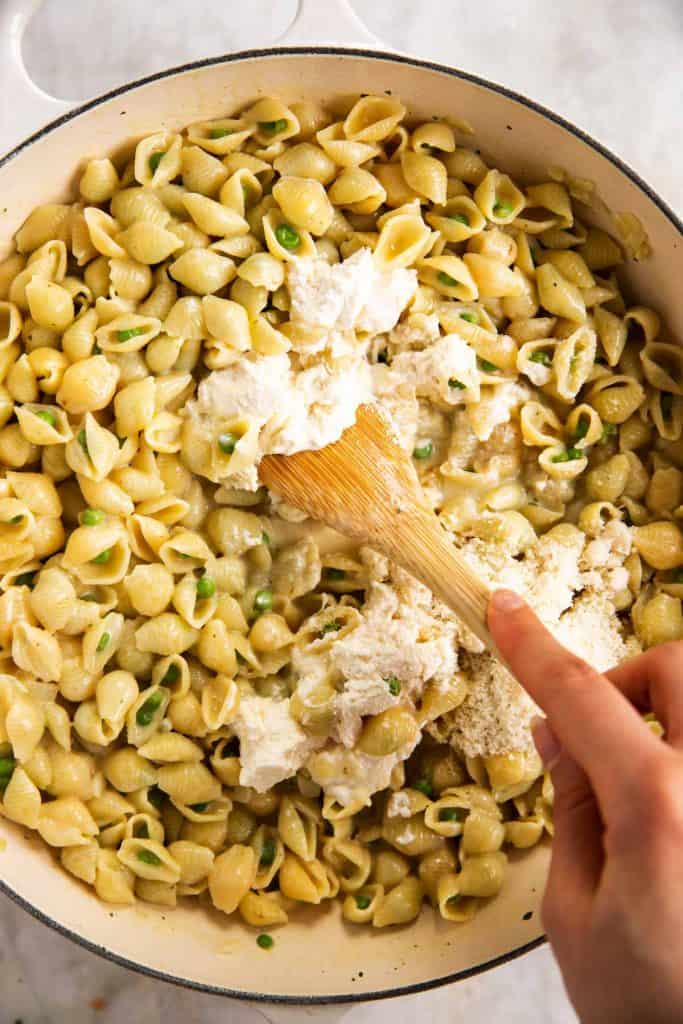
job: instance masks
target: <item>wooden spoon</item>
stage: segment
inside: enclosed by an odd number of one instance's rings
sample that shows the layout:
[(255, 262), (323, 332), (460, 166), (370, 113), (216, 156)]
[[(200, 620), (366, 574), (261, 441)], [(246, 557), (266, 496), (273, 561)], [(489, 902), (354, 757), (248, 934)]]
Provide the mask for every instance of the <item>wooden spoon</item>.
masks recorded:
[(433, 511), (427, 506), (413, 463), (392, 437), (386, 419), (376, 406), (365, 405), (359, 408), (356, 423), (344, 432), (338, 441), (316, 451), (305, 451), (288, 456), (268, 455), (260, 463), (260, 480), (289, 503), (307, 512), (317, 520), (382, 552), (421, 581), (439, 598), (495, 653), (494, 645), (486, 624), (486, 613), (491, 592), (454, 547)]

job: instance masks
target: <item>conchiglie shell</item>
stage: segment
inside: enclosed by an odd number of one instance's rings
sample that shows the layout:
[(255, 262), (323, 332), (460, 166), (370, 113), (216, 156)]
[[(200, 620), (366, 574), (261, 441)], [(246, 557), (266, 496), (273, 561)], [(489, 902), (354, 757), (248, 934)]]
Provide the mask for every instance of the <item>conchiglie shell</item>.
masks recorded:
[[(30, 759), (41, 741), (45, 728), (45, 716), (42, 706), (27, 696), (17, 692), (5, 717), (4, 728), (7, 739), (11, 745), (15, 758), (22, 763)], [(31, 635), (25, 631), (32, 630), (34, 635), (44, 632), (20, 622), (15, 629), (15, 640), (13, 644), (13, 650), (21, 644), (30, 643)], [(27, 658), (21, 657), (20, 661), (14, 658), (16, 664), (28, 672), (32, 671)], [(16, 635), (21, 629), (21, 635), (18, 640)]]
[(255, 132), (255, 125), (243, 119), (228, 118), (194, 123), (188, 127), (187, 132), (188, 141), (217, 156), (224, 156), (228, 153), (240, 147)]
[(118, 248), (122, 251), (115, 253), (107, 253), (107, 255), (122, 256), (127, 252), (133, 259), (143, 264), (157, 264), (162, 262), (175, 252), (183, 247), (182, 241), (171, 231), (150, 222), (136, 221), (117, 236)]
[(305, 230), (299, 231), (299, 243), (295, 250), (288, 249), (281, 245), (277, 238), (276, 233), (278, 227), (286, 223), (286, 219), (282, 213), (276, 209), (271, 209), (263, 219), (263, 229), (267, 248), (275, 257), (286, 262), (293, 262), (299, 259), (312, 258), (316, 253), (315, 245), (309, 232)]
[(337, 165), (322, 148), (309, 142), (303, 142), (285, 150), (274, 162), (275, 170), (282, 176), (290, 175), (318, 180), (322, 185), (327, 185), (334, 180), (337, 170)]
[(206, 330), (202, 310), (202, 300), (195, 296), (187, 296), (179, 299), (175, 302), (168, 315), (164, 324), (165, 331), (172, 337), (180, 337), (186, 340), (191, 339), (199, 340), (203, 338)]
[[(281, 143), (299, 133), (299, 122), (291, 109), (283, 104), (278, 98), (265, 97), (243, 112), (242, 116), (245, 121), (256, 126), (255, 137), (262, 145), (270, 146), (275, 140)], [(285, 120), (286, 126), (274, 136), (262, 126)]]
[(61, 650), (57, 638), (46, 631), (32, 626), (25, 622), (20, 622), (15, 626), (12, 643), (12, 658), (17, 666), (39, 679), (47, 681), (59, 680), (61, 672), (62, 660)]
[(303, 177), (286, 176), (280, 178), (273, 188), (273, 195), (286, 219), (297, 226), (318, 236), (325, 234), (329, 227), (333, 216), (333, 209), (324, 187), (317, 180)]
[(218, 675), (207, 683), (202, 691), (201, 698), (202, 715), (209, 731), (214, 731), (231, 722), (236, 716), (239, 709), (240, 691), (234, 680), (222, 675)]
[(157, 193), (141, 187), (130, 187), (119, 191), (113, 196), (110, 206), (112, 215), (122, 228), (127, 228), (137, 221), (152, 223), (163, 228), (167, 227), (171, 220), (171, 215)]
[(356, 140), (351, 140), (345, 135), (342, 122), (338, 122), (321, 129), (316, 135), (317, 141), (328, 156), (338, 165), (342, 167), (351, 167), (361, 165), (379, 154), (379, 146)]
[(447, 199), (447, 174), (445, 165), (439, 160), (434, 157), (408, 150), (403, 153), (401, 159), (401, 166), (405, 180), (408, 186), (420, 195), (424, 196), (434, 204), (443, 205)]
[(374, 254), (377, 264), (384, 269), (391, 269), (410, 266), (424, 256), (431, 243), (431, 231), (420, 218), (411, 214), (397, 214), (383, 224)]
[(423, 259), (418, 265), (418, 275), (420, 281), (434, 288), (439, 292), (448, 297), (457, 299), (463, 302), (475, 301), (479, 295), (477, 286), (466, 263), (454, 254), (447, 253), (440, 256)]
[(329, 193), (331, 201), (340, 206), (346, 206), (354, 213), (373, 213), (384, 203), (387, 197), (386, 190), (378, 179), (371, 172), (359, 167), (351, 167), (343, 170), (330, 189)]
[(524, 284), (518, 273), (506, 266), (498, 260), (476, 253), (466, 252), (463, 258), (477, 286), (480, 298), (503, 298), (509, 296), (520, 296), (524, 290)]
[(2, 301), (0, 303), (0, 349), (8, 348), (21, 334), (22, 324), (22, 316), (18, 306), (13, 303)]
[(99, 831), (85, 804), (79, 799), (72, 797), (63, 797), (45, 804), (41, 807), (38, 824), (38, 832), (49, 845), (57, 847), (64, 847), (88, 845), (91, 838), (97, 835)]
[[(145, 138), (139, 142), (135, 150), (134, 169), (135, 178), (141, 185), (157, 187), (173, 180), (180, 173), (182, 141), (181, 135), (165, 132), (160, 132)], [(150, 159), (160, 153), (164, 153), (154, 170), (150, 164)]]
[(234, 210), (229, 207), (197, 193), (188, 192), (183, 197), (183, 202), (189, 214), (200, 229), (210, 235), (225, 237), (243, 236), (249, 233), (249, 227), (248, 222)]
[(63, 204), (50, 203), (41, 205), (32, 211), (16, 233), (15, 238), (16, 245), (19, 253), (32, 252), (52, 239), (61, 237), (62, 232), (68, 222), (70, 207)]
[(391, 135), (401, 120), (405, 117), (406, 109), (401, 102), (392, 97), (368, 96), (359, 99), (349, 112), (343, 124), (343, 129), (345, 137), (356, 142), (373, 143), (380, 141)]
[(167, 764), (175, 763), (201, 762), (204, 756), (202, 748), (187, 737), (177, 733), (167, 733), (157, 732), (138, 748), (141, 755), (151, 761)]

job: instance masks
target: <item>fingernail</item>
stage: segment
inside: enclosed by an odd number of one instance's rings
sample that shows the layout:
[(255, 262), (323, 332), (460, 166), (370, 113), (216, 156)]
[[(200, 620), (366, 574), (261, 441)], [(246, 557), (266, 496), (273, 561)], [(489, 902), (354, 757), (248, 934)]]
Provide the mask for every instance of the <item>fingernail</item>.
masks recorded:
[(559, 759), (562, 749), (561, 744), (545, 718), (537, 715), (530, 724), (533, 739), (538, 753), (546, 769), (552, 769)]
[(517, 611), (524, 606), (524, 601), (516, 592), (506, 589), (500, 589), (495, 591), (492, 597), (491, 602), (492, 607), (497, 611), (502, 612), (510, 612)]

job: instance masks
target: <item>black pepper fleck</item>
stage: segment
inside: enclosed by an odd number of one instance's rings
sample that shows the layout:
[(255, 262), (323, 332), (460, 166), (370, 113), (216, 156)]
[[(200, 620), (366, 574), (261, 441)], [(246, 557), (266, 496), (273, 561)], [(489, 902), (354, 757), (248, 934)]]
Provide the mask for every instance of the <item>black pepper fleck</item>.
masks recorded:
[(533, 911), (529, 911), (524, 914), (522, 920), (526, 921), (530, 920), (533, 916)]

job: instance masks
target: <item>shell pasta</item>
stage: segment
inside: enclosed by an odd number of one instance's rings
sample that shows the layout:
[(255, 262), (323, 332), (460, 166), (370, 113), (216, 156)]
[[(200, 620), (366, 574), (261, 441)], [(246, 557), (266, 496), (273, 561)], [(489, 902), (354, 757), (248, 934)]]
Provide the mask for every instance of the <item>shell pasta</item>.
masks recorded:
[(683, 354), (654, 311), (632, 302), (620, 283), (621, 245), (605, 231), (585, 222), (570, 186), (554, 179), (525, 185), (487, 163), (453, 123), (415, 121), (396, 97), (367, 95), (332, 109), (267, 97), (230, 116), (147, 135), (121, 160), (102, 155), (85, 163), (72, 204), (45, 203), (27, 217), (0, 275), (0, 816), (39, 833), (67, 871), (108, 903), (142, 900), (172, 909), (178, 899), (196, 897), (262, 931), (286, 923), (299, 904), (336, 903), (347, 922), (379, 928), (410, 923), (427, 903), (447, 922), (466, 923), (505, 883), (508, 855), (552, 836), (552, 786), (533, 748), (528, 725), (537, 709), (447, 608), (387, 559), (313, 522), (260, 485), (257, 466), (264, 455), (318, 448), (337, 439), (366, 400), (381, 404), (453, 543), (486, 579), (520, 589), (559, 639), (603, 669), (638, 648), (683, 636)]

